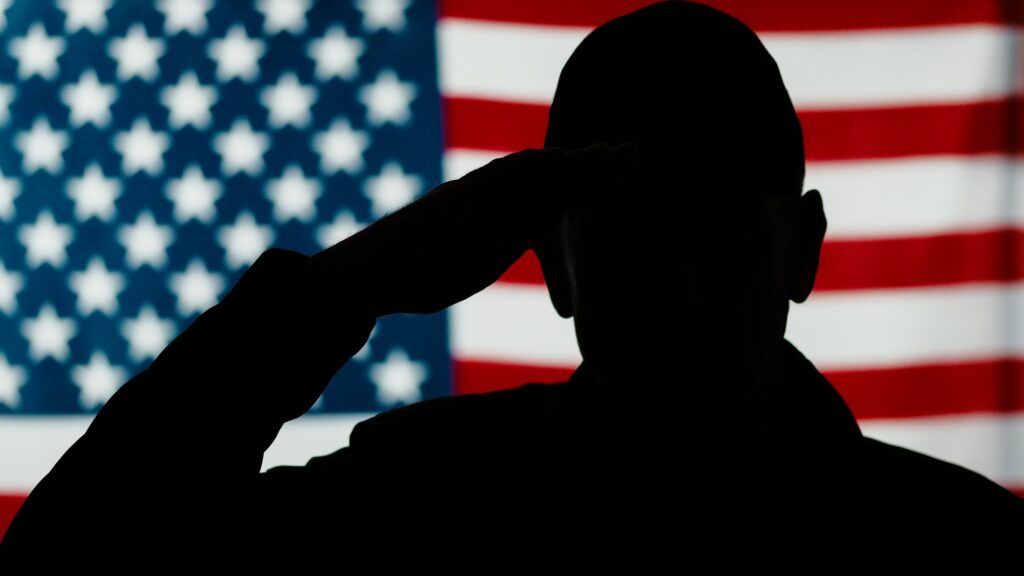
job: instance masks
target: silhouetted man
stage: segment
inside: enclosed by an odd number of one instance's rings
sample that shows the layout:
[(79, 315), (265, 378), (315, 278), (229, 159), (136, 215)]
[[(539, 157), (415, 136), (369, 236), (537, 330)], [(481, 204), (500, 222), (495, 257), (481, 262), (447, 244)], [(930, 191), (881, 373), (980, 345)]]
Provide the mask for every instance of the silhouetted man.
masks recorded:
[[(737, 20), (704, 6), (673, 2), (653, 6), (610, 22), (586, 37), (564, 68), (551, 111), (545, 150), (516, 153), (446, 185), (330, 249), (311, 257), (275, 248), (264, 253), (223, 300), (201, 316), (145, 370), (123, 386), (25, 503), (0, 550), (0, 566), (149, 572), (209, 569), (265, 572), (412, 573), (861, 572), (1021, 573), (1022, 505), (1014, 496), (976, 473), (863, 437), (842, 399), (809, 362), (783, 338), (789, 301), (802, 302), (812, 289), (826, 223), (817, 191), (801, 194), (804, 166), (801, 129), (776, 65), (754, 34)], [(537, 250), (555, 309), (574, 321), (584, 361), (567, 383), (430, 401), (385, 413), (355, 427), (349, 447), (306, 464), (259, 473), (261, 458), (283, 422), (304, 413), (340, 366), (363, 345), (377, 317), (390, 313), (437, 311), (482, 289), (531, 246)]]

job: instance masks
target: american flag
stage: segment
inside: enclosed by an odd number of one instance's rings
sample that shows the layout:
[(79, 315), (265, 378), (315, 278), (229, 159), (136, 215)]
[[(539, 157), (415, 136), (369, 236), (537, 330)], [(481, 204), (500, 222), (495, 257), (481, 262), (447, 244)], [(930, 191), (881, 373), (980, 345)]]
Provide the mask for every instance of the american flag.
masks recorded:
[[(0, 530), (30, 489), (84, 430), (92, 413), (201, 312), (219, 300), (263, 249), (274, 245), (313, 254), (444, 181), (508, 152), (542, 145), (547, 110), (561, 66), (588, 30), (651, 0), (478, 1), (374, 0), (256, 0), (252, 2), (67, 0), (0, 2)], [(808, 302), (792, 307), (787, 335), (829, 378), (849, 403), (866, 434), (967, 466), (1013, 488), (1024, 489), (1024, 216), (1022, 3), (1017, 0), (869, 0), (840, 4), (811, 1), (709, 0), (756, 30), (778, 62), (803, 124), (808, 157), (807, 187), (822, 190), (829, 227), (818, 283)], [(557, 317), (548, 300), (535, 257), (528, 253), (498, 283), (439, 315), (389, 317), (380, 322), (366, 347), (341, 371), (308, 415), (285, 426), (263, 465), (296, 464), (345, 444), (352, 425), (374, 412), (431, 397), (566, 379), (580, 360), (571, 322)]]

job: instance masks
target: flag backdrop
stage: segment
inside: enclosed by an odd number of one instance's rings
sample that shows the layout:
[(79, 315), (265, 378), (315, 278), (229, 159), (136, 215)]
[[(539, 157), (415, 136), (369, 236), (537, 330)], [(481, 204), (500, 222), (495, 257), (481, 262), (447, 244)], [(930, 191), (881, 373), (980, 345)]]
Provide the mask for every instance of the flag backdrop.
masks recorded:
[[(495, 1), (427, 0), (259, 0), (216, 4), (210, 0), (58, 0), (46, 2), (0, 0), (0, 532), (28, 491), (87, 426), (89, 419), (118, 386), (147, 365), (178, 332), (223, 296), (253, 260), (270, 245), (314, 253), (432, 188), (507, 152), (542, 144), (549, 103), (562, 65), (589, 29), (650, 0)], [(812, 1), (711, 0), (755, 29), (778, 62), (803, 124), (808, 160), (807, 187), (822, 190), (829, 227), (816, 289), (807, 303), (792, 307), (787, 336), (828, 376), (850, 405), (866, 434), (970, 467), (1014, 489), (1024, 488), (1024, 215), (1022, 5), (1019, 0), (869, 0), (841, 5)], [(480, 392), (536, 381), (563, 381), (580, 361), (571, 323), (558, 317), (549, 304), (535, 258), (529, 253), (492, 286), (442, 314), (386, 317), (305, 418), (286, 425), (264, 464), (299, 463), (345, 444), (353, 424), (377, 411), (439, 395)]]

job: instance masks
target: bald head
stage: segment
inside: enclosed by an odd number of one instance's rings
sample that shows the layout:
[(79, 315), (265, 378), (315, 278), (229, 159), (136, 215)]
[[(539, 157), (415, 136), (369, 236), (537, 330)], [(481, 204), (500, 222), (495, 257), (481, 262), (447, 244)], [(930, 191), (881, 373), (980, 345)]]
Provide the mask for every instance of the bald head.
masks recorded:
[(739, 191), (777, 195), (800, 195), (804, 172), (803, 141), (799, 122), (777, 66), (756, 35), (737, 19), (704, 5), (669, 0), (613, 20), (592, 32), (577, 48), (562, 71), (550, 113), (545, 145), (574, 148), (597, 142), (617, 143), (627, 141), (637, 142), (654, 177), (709, 192), (709, 186), (731, 192)]

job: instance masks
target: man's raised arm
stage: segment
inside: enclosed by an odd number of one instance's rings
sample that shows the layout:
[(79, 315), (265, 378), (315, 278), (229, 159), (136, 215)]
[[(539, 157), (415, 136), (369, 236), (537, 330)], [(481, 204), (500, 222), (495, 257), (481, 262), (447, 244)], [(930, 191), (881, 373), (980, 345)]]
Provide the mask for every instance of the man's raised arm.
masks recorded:
[[(77, 571), (179, 572), (198, 567), (236, 567), (249, 550), (248, 560), (258, 563), (260, 542), (296, 544), (294, 523), (317, 512), (302, 505), (295, 493), (320, 494), (327, 490), (358, 502), (364, 495), (344, 493), (359, 485), (362, 470), (348, 449), (328, 460), (260, 475), (262, 456), (286, 421), (302, 415), (316, 400), (335, 373), (365, 343), (377, 317), (396, 312), (434, 312), (455, 303), (488, 286), (525, 251), (551, 236), (581, 188), (567, 183), (599, 182), (631, 165), (636, 149), (599, 146), (580, 151), (529, 150), (509, 155), (443, 186), (314, 257), (278, 248), (265, 251), (220, 302), (203, 313), (146, 368), (117, 390), (86, 431), (28, 497), (0, 545), (0, 571), (46, 573)], [(354, 477), (351, 482), (324, 487), (314, 485), (326, 478)]]

